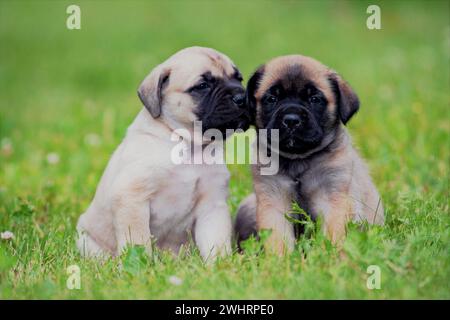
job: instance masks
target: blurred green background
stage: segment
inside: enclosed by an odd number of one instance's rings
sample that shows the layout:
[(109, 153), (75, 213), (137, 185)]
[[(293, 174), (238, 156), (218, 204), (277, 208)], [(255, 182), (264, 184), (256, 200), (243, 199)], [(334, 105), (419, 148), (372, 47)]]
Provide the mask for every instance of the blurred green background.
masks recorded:
[[(0, 0), (0, 231), (11, 230), (15, 236), (13, 240), (0, 240), (0, 298), (77, 298), (206, 298), (355, 298), (450, 297), (448, 187), (450, 132), (449, 104), (450, 10), (448, 1), (88, 1), (10, 1)], [(193, 45), (212, 47), (230, 56), (247, 80), (256, 67), (274, 56), (296, 53), (312, 56), (338, 71), (355, 89), (361, 99), (361, 109), (348, 125), (354, 141), (367, 161), (386, 206), (388, 218), (386, 227), (371, 239), (350, 239), (349, 244), (362, 248), (354, 258), (359, 269), (338, 255), (317, 250), (318, 259), (300, 263), (301, 252), (282, 261), (268, 259), (258, 262), (250, 257), (235, 255), (212, 269), (206, 269), (197, 258), (171, 259), (149, 267), (134, 277), (123, 279), (114, 261), (102, 267), (92, 262), (80, 261), (73, 243), (75, 223), (90, 201), (109, 157), (124, 135), (126, 129), (141, 108), (136, 92), (137, 86), (152, 68), (178, 50)], [(248, 166), (232, 166), (230, 208), (233, 213), (240, 200), (252, 190)], [(74, 263), (82, 265), (88, 278), (83, 285), (91, 289), (74, 293), (65, 288), (65, 266)], [(376, 292), (365, 289), (365, 267), (372, 263), (382, 265), (387, 275), (386, 289)], [(81, 30), (66, 29), (66, 6), (76, 3), (81, 9)], [(382, 30), (368, 30), (366, 9), (372, 3), (381, 7)], [(174, 289), (165, 279), (177, 270), (192, 281)], [(121, 294), (112, 292), (99, 280), (106, 277), (121, 290)], [(128, 290), (131, 284), (141, 289)]]

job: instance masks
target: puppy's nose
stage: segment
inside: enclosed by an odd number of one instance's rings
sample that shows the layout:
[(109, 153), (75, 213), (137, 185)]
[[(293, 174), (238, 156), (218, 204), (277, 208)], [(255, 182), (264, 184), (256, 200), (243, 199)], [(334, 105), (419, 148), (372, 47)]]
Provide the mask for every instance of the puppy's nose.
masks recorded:
[(244, 94), (237, 94), (232, 97), (232, 99), (233, 103), (239, 107), (243, 106), (244, 102), (245, 99)]
[(296, 114), (285, 114), (282, 120), (283, 125), (287, 128), (291, 128), (298, 127), (300, 124), (300, 116)]

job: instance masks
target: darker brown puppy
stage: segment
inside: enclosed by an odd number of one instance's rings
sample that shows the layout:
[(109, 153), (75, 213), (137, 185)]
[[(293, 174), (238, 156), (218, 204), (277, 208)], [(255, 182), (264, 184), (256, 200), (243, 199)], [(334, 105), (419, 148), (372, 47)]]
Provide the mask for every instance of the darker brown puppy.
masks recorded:
[[(335, 72), (314, 59), (299, 55), (277, 57), (259, 68), (249, 81), (247, 88), (247, 102), (254, 115), (254, 123), (257, 129), (279, 129), (279, 145), (276, 149), (270, 142), (266, 144), (271, 152), (279, 155), (272, 161), (279, 161), (279, 171), (274, 175), (261, 175), (259, 163), (252, 166), (255, 193), (244, 200), (239, 209), (235, 227), (239, 242), (261, 229), (269, 229), (273, 231), (265, 245), (271, 250), (280, 253), (293, 248), (295, 237), (294, 226), (285, 218), (295, 200), (314, 220), (321, 215), (324, 221), (324, 230), (332, 241), (336, 241), (344, 237), (346, 223), (351, 220), (382, 224), (385, 218), (379, 195), (372, 182), (366, 166), (353, 147), (349, 135), (344, 126), (359, 108), (359, 99), (350, 86)], [(257, 150), (260, 156), (262, 150)]]

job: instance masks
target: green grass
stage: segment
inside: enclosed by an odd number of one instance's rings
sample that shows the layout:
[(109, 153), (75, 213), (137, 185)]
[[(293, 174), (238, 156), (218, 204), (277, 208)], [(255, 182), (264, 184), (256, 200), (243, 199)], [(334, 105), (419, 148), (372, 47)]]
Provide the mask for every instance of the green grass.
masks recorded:
[[(211, 298), (216, 299), (261, 298), (313, 299), (324, 298), (364, 298), (383, 299), (406, 298), (450, 298), (449, 136), (450, 132), (449, 95), (450, 22), (448, 2), (381, 2), (382, 30), (370, 31), (365, 26), (367, 2), (172, 2), (78, 2), (82, 11), (82, 30), (69, 32), (65, 27), (67, 1), (0, 1), (0, 231), (11, 230), (16, 237), (11, 241), (0, 240), (0, 299), (46, 298), (65, 298), (85, 299), (120, 298)], [(141, 107), (135, 92), (139, 83), (151, 68), (179, 49), (191, 45), (211, 46), (228, 54), (240, 68), (246, 79), (257, 66), (273, 56), (294, 53), (310, 55), (339, 71), (354, 87), (362, 102), (361, 110), (348, 126), (355, 143), (368, 162), (386, 207), (387, 225), (362, 231), (352, 226), (342, 250), (334, 249), (317, 231), (300, 240), (294, 254), (281, 258), (258, 253), (258, 243), (249, 243), (250, 250), (244, 255), (236, 254), (206, 267), (195, 250), (175, 258), (161, 251), (148, 258), (136, 247), (118, 259), (101, 262), (80, 259), (74, 244), (76, 220), (88, 205), (109, 157), (124, 135), (126, 129)], [(251, 191), (251, 179), (248, 166), (232, 166), (230, 209), (234, 213), (241, 199)], [(67, 290), (66, 267), (75, 264), (81, 267), (81, 290)], [(367, 290), (368, 265), (379, 265), (382, 273), (381, 290)], [(182, 285), (175, 286), (168, 280), (173, 274), (182, 279)], [(59, 162), (52, 164), (46, 159), (51, 152), (59, 155)]]

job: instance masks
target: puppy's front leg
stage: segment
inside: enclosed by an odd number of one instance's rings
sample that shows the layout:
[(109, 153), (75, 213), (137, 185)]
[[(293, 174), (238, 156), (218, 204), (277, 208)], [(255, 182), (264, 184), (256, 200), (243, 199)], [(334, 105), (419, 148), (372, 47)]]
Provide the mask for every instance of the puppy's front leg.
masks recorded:
[(148, 199), (143, 201), (139, 199), (128, 198), (117, 201), (115, 201), (114, 216), (114, 220), (117, 244), (117, 254), (120, 254), (127, 244), (137, 245), (141, 245), (145, 246), (147, 253), (151, 253), (150, 214), (150, 208)]
[(232, 227), (230, 214), (225, 200), (219, 200), (212, 198), (206, 198), (200, 200), (195, 210), (196, 219), (195, 226), (195, 241), (199, 249), (200, 253), (205, 261), (214, 261), (217, 256), (225, 256), (231, 252), (231, 231)]
[(349, 196), (345, 193), (334, 193), (328, 196), (329, 209), (325, 212), (324, 223), (324, 232), (328, 237), (334, 244), (338, 244), (345, 238), (346, 232), (346, 226), (348, 222), (352, 219), (353, 215), (353, 211), (352, 202)]
[(113, 189), (111, 202), (117, 247), (117, 254), (120, 254), (127, 244), (138, 245), (144, 245), (148, 253), (151, 253), (150, 213), (150, 197), (158, 187), (154, 184), (159, 180), (154, 170), (148, 168), (140, 165), (136, 165), (131, 168), (127, 168), (123, 170), (121, 175), (116, 179)]
[(290, 211), (290, 206), (279, 198), (274, 197), (273, 194), (263, 193), (257, 195), (257, 220), (258, 230), (262, 230), (264, 229), (271, 230), (271, 234), (264, 244), (265, 249), (269, 252), (275, 253), (281, 255), (287, 252), (291, 252), (294, 248), (295, 240), (294, 230), (292, 224), (286, 219), (285, 214)]

